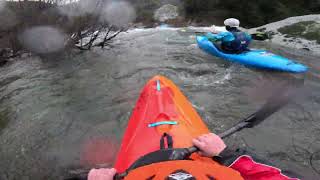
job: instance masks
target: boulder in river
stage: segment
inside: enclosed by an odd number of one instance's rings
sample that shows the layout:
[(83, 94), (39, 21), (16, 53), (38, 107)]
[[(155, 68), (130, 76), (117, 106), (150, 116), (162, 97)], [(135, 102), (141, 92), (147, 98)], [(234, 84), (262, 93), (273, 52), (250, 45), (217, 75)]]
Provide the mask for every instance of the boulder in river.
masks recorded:
[(154, 15), (154, 19), (161, 22), (164, 22), (168, 20), (175, 19), (179, 16), (178, 7), (170, 4), (165, 4), (167, 5), (164, 5), (155, 11)]

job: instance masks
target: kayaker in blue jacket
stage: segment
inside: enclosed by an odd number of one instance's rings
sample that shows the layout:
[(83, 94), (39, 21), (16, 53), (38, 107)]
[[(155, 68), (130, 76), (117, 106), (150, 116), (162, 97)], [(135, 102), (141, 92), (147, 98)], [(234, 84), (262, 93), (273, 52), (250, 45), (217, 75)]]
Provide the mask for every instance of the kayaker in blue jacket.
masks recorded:
[(225, 52), (226, 53), (230, 53), (234, 54), (234, 53), (238, 54), (249, 50), (248, 47), (252, 39), (250, 34), (243, 32), (238, 29), (240, 22), (238, 19), (233, 18), (229, 18), (224, 21), (224, 23), (226, 27), (227, 32), (221, 32), (217, 34), (209, 33), (206, 34), (207, 38), (214, 43), (221, 42), (221, 50)]

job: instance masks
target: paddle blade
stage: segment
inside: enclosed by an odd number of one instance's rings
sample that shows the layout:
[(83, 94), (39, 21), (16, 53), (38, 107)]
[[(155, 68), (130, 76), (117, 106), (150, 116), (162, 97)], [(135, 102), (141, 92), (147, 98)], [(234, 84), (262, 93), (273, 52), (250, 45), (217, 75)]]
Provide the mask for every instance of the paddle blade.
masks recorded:
[(259, 124), (264, 120), (274, 113), (276, 112), (290, 102), (290, 100), (294, 99), (295, 96), (299, 89), (297, 87), (287, 86), (282, 86), (275, 90), (274, 92), (267, 100), (267, 101), (262, 108), (255, 113), (243, 121), (248, 122), (248, 125), (245, 127), (251, 128)]
[(218, 135), (222, 138), (225, 138), (245, 128), (252, 128), (259, 124), (274, 113), (276, 112), (290, 102), (290, 100), (294, 99), (294, 98), (304, 84), (304, 80), (297, 80), (297, 78), (294, 82), (294, 86), (286, 84), (282, 85), (275, 89), (269, 97), (264, 105), (256, 112), (250, 115), (244, 119), (239, 122), (231, 128), (220, 134)]

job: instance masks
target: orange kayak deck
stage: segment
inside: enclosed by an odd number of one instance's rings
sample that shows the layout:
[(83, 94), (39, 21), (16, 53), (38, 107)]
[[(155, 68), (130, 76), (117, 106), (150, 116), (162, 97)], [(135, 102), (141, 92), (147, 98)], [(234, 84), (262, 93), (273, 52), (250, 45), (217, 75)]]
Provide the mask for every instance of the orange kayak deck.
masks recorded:
[(202, 134), (209, 133), (209, 130), (198, 114), (192, 106), (192, 105), (173, 82), (162, 76), (155, 76), (146, 84), (142, 91), (130, 118), (129, 122), (122, 141), (121, 147), (116, 160), (115, 167), (118, 172), (123, 172), (140, 157), (149, 153), (160, 149), (160, 140), (163, 134), (166, 133), (173, 137), (173, 148), (184, 148), (192, 146), (192, 139)]

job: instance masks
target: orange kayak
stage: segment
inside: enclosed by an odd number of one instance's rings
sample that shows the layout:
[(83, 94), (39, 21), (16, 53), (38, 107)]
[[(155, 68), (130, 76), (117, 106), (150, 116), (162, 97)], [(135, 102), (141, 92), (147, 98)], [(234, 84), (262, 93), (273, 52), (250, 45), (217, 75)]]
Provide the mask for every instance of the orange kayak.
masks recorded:
[[(123, 172), (139, 158), (149, 153), (156, 151), (160, 149), (160, 140), (165, 133), (171, 136), (173, 141), (172, 146), (174, 148), (187, 148), (192, 146), (192, 139), (203, 134), (209, 133), (209, 130), (192, 105), (173, 82), (162, 76), (156, 76), (149, 80), (143, 89), (133, 111), (123, 138), (120, 150), (117, 156), (115, 167), (120, 173)], [(209, 158), (199, 157), (196, 153), (191, 157), (194, 159), (201, 159), (212, 160)]]
[[(149, 160), (154, 158), (157, 163), (157, 159), (161, 159), (162, 150), (167, 150), (183, 148), (188, 148), (192, 146), (192, 139), (200, 135), (209, 133), (209, 130), (191, 104), (174, 83), (168, 79), (162, 76), (155, 76), (146, 84), (142, 91), (131, 116), (121, 144), (120, 150), (117, 156), (115, 167), (119, 174), (126, 176), (129, 171), (136, 168), (154, 162)], [(134, 178), (136, 174), (139, 176), (146, 171), (150, 174), (154, 174), (158, 172), (158, 168), (166, 169), (165, 167), (177, 166), (177, 163), (182, 166), (197, 174), (197, 168), (202, 167), (199, 172), (210, 170), (206, 173), (212, 173), (225, 179), (266, 180), (264, 179), (285, 180), (299, 180), (296, 178), (291, 178), (282, 174), (281, 170), (274, 167), (256, 162), (249, 156), (241, 156), (228, 167), (237, 171), (231, 171), (225, 167), (221, 166), (207, 169), (204, 165), (213, 164), (217, 164), (211, 158), (201, 157), (197, 153), (193, 153), (191, 157), (194, 161), (183, 161), (183, 165), (178, 161), (172, 162), (158, 163), (156, 167), (150, 166), (131, 174)], [(199, 166), (192, 167), (187, 164), (193, 162), (199, 163)], [(171, 137), (166, 140), (168, 148), (164, 148), (165, 138), (167, 136)]]

